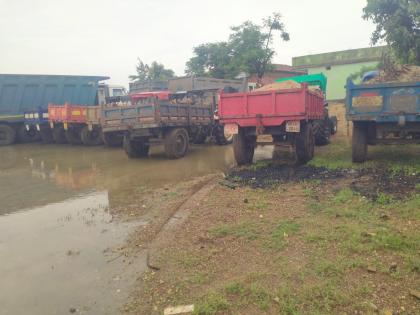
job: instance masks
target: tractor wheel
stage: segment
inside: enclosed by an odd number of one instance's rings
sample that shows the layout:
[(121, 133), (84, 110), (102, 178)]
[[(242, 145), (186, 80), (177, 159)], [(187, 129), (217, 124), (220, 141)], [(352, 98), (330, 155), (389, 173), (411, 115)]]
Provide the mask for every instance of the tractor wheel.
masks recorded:
[(0, 124), (0, 146), (2, 146), (9, 145), (14, 143), (16, 139), (16, 133), (15, 129), (8, 125), (4, 124)]
[(189, 144), (189, 138), (187, 130), (183, 128), (176, 128), (167, 132), (164, 137), (164, 144), (165, 152), (168, 158), (175, 159), (185, 156), (188, 150)]
[(203, 132), (204, 131), (199, 131), (195, 136), (193, 140), (193, 143), (196, 144), (204, 144), (207, 138), (207, 133)]
[(367, 126), (363, 123), (357, 122), (353, 122), (352, 148), (352, 158), (353, 162), (360, 163), (365, 161), (367, 156)]
[(315, 137), (315, 144), (318, 145), (326, 145), (330, 143), (330, 138), (331, 134), (330, 131), (331, 131), (329, 122), (326, 122), (322, 120), (321, 121), (317, 121), (313, 124), (313, 128)]
[(102, 135), (103, 141), (106, 146), (111, 147), (121, 147), (121, 146), (123, 142), (123, 135), (119, 133), (112, 132), (104, 133), (103, 131)]
[(216, 141), (216, 142), (218, 145), (222, 145), (231, 144), (233, 141), (233, 135), (225, 135), (224, 130), (224, 126), (219, 124), (217, 124), (214, 130), (214, 134)]
[(54, 142), (52, 131), (49, 127), (47, 128), (41, 128), (39, 132), (41, 139), (41, 140), (44, 144), (48, 144)]
[(29, 131), (27, 130), (25, 125), (22, 125), (18, 127), (17, 132), (17, 137), (18, 141), (22, 143), (26, 143), (35, 142), (40, 140), (40, 136), (36, 129), (31, 127)]
[(76, 145), (80, 145), (82, 144), (81, 133), (79, 128), (70, 128), (65, 131), (65, 135), (67, 140), (69, 144)]
[(89, 146), (95, 146), (103, 144), (102, 136), (102, 132), (100, 128), (99, 127), (95, 127), (94, 126), (92, 130), (89, 130), (89, 128), (87, 125), (82, 128), (81, 133), (81, 140), (84, 145)]
[(67, 141), (64, 128), (62, 127), (64, 126), (54, 126), (54, 128), (52, 130), (52, 136), (54, 140), (55, 143), (59, 144), (63, 144), (67, 143)]
[(128, 136), (124, 136), (123, 141), (123, 148), (129, 158), (136, 158), (147, 157), (149, 152), (149, 145), (147, 145), (141, 142), (137, 141), (130, 140)]
[(234, 156), (236, 161), (238, 165), (251, 164), (253, 160), (255, 145), (256, 140), (255, 137), (246, 137), (244, 133), (243, 129), (239, 128), (238, 132), (239, 133), (233, 136), (233, 142)]
[(303, 123), (302, 121), (300, 133), (296, 136), (295, 141), (295, 147), (297, 159), (297, 164), (305, 164), (312, 159), (314, 155), (315, 137), (313, 132), (312, 123)]

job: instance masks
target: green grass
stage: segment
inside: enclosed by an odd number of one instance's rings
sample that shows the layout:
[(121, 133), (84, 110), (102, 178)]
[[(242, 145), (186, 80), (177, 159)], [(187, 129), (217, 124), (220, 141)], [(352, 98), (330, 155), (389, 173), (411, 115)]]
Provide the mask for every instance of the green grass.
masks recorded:
[(243, 284), (239, 282), (232, 282), (228, 284), (227, 284), (225, 288), (226, 292), (230, 294), (237, 295), (242, 295), (244, 294), (246, 289), (245, 288)]
[(239, 238), (244, 238), (248, 240), (254, 240), (258, 238), (261, 232), (258, 228), (255, 223), (251, 222), (242, 222), (238, 224), (221, 224), (209, 230), (210, 234), (216, 237), (220, 237), (233, 236)]
[(270, 248), (277, 249), (282, 249), (288, 237), (294, 234), (299, 231), (300, 227), (300, 226), (297, 222), (293, 221), (285, 221), (280, 223), (279, 223), (271, 234), (271, 236), (268, 245)]
[(194, 314), (201, 315), (212, 315), (216, 314), (221, 311), (229, 309), (230, 305), (228, 301), (226, 299), (221, 293), (217, 292), (210, 292), (199, 300), (195, 305)]

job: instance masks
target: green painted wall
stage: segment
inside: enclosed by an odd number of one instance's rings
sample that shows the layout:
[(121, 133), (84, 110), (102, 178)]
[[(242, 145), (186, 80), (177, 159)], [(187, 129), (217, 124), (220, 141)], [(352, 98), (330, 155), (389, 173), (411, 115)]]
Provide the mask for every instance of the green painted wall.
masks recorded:
[(331, 70), (326, 70), (326, 67), (312, 67), (307, 69), (309, 74), (319, 73), (323, 73), (327, 78), (327, 99), (331, 100), (344, 99), (345, 97), (345, 84), (348, 76), (358, 71), (363, 67), (374, 66), (378, 64), (378, 62), (363, 62), (359, 63), (331, 66)]

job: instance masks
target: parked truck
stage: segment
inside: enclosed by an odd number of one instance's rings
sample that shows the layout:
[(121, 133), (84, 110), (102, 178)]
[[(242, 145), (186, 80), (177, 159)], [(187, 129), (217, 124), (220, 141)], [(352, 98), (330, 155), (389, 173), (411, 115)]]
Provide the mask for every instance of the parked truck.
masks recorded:
[(234, 157), (239, 165), (252, 163), (257, 135), (271, 134), (274, 144), (291, 144), (295, 149), (298, 163), (305, 163), (312, 159), (314, 155), (315, 136), (313, 130), (313, 122), (324, 117), (324, 99), (323, 94), (309, 89), (307, 84), (303, 83), (297, 88), (291, 88), (279, 90), (257, 91), (246, 93), (220, 93), (219, 112), (220, 120), (227, 133), (233, 134)]
[(14, 143), (17, 140), (23, 142), (36, 140), (40, 136), (48, 142), (51, 138), (48, 127), (48, 103), (63, 104), (66, 102), (77, 104), (94, 105), (97, 99), (97, 90), (99, 81), (109, 79), (108, 77), (96, 76), (43, 75), (32, 75), (2, 74), (0, 77), (0, 145), (6, 145)]
[(190, 141), (208, 133), (210, 128), (214, 130), (216, 139), (219, 144), (228, 143), (224, 137), (223, 129), (214, 119), (217, 90), (195, 91), (173, 93), (162, 91), (135, 93), (130, 95), (131, 105), (126, 106), (103, 108), (102, 128), (105, 138), (108, 133), (123, 136), (123, 147), (128, 156), (133, 158), (146, 157), (149, 151), (150, 145), (163, 144), (168, 158), (181, 158), (187, 153)]
[(397, 144), (420, 143), (420, 82), (383, 83), (365, 84), (355, 85), (352, 80), (348, 79), (346, 86), (346, 115), (348, 120), (353, 122), (352, 147), (352, 158), (354, 162), (364, 162), (367, 157), (368, 145), (385, 144)]

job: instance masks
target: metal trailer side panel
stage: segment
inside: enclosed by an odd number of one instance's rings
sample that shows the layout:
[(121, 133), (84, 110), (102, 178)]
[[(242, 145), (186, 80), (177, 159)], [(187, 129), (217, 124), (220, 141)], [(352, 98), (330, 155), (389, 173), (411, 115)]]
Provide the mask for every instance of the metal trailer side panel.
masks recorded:
[(346, 96), (346, 112), (348, 120), (357, 121), (375, 121), (380, 123), (391, 122), (398, 122), (403, 116), (405, 121), (410, 122), (420, 122), (420, 82), (391, 83), (355, 85), (351, 80), (348, 80), (346, 86), (347, 95)]
[(219, 114), (222, 124), (235, 123), (241, 126), (278, 126), (287, 120), (305, 120), (322, 119), (324, 107), (324, 99), (320, 94), (308, 90), (306, 84), (302, 88), (296, 89), (243, 93), (233, 93), (229, 94), (221, 93), (219, 104)]
[(78, 76), (56, 75), (29, 75), (7, 74), (0, 74), (0, 121), (4, 120), (23, 121), (25, 112), (39, 112), (40, 109), (46, 109), (49, 103), (62, 104), (66, 102), (89, 105), (87, 106), (95, 105), (97, 95), (98, 81), (108, 79), (108, 77), (98, 76)]

